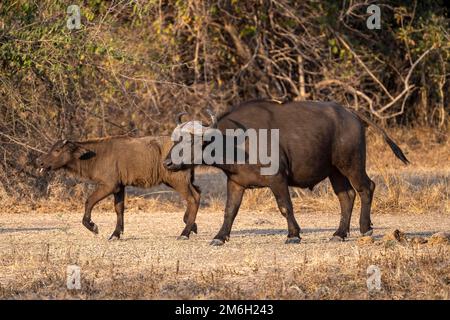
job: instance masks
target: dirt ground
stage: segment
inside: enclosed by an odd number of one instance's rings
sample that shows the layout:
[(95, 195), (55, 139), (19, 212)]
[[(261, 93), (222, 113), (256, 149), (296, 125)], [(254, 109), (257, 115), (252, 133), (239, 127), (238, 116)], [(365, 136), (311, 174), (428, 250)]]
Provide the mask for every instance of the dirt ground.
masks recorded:
[[(435, 245), (387, 242), (380, 238), (393, 229), (401, 229), (409, 237), (417, 236), (428, 237), (437, 232), (450, 230), (450, 216), (434, 214), (416, 216), (400, 215), (373, 215), (375, 243), (363, 244), (358, 241), (357, 219), (353, 219), (351, 237), (344, 243), (327, 242), (338, 223), (339, 216), (335, 214), (297, 214), (298, 219), (302, 227), (302, 244), (285, 246), (286, 223), (280, 214), (248, 211), (239, 212), (229, 243), (221, 247), (210, 246), (209, 242), (221, 225), (222, 213), (203, 210), (198, 215), (199, 234), (186, 241), (175, 240), (182, 228), (182, 212), (129, 213), (126, 218), (125, 233), (122, 240), (112, 242), (107, 240), (114, 227), (115, 215), (104, 212), (96, 214), (94, 221), (99, 225), (100, 235), (94, 236), (80, 224), (81, 214), (35, 214), (31, 213), (0, 216), (0, 297), (5, 298), (274, 298), (399, 298), (450, 298), (450, 252), (448, 243)], [(70, 263), (81, 266), (81, 290), (67, 290), (66, 285), (66, 268)], [(367, 290), (367, 267), (372, 264), (377, 265), (381, 270), (382, 288), (379, 292)]]

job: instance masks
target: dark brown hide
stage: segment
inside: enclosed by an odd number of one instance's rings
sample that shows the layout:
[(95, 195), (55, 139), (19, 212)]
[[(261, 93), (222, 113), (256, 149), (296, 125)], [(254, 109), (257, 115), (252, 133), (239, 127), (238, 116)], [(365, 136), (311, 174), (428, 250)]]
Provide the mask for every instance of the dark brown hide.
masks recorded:
[[(227, 176), (227, 187), (228, 193), (224, 221), (222, 227), (211, 244), (220, 245), (229, 239), (232, 225), (240, 206), (245, 189), (252, 188), (269, 187), (275, 196), (280, 211), (287, 220), (288, 228), (288, 243), (300, 243), (300, 228), (294, 216), (293, 209), (288, 187), (292, 186), (311, 189), (322, 180), (329, 178), (341, 205), (341, 218), (339, 227), (334, 234), (333, 240), (342, 240), (348, 235), (353, 205), (357, 191), (361, 199), (360, 232), (366, 236), (372, 233), (370, 210), (375, 184), (366, 174), (366, 154), (365, 125), (372, 125), (382, 135), (397, 157), (405, 163), (409, 162), (401, 150), (383, 130), (364, 116), (334, 103), (309, 101), (280, 104), (269, 101), (251, 101), (234, 108), (218, 118), (218, 128), (224, 134), (226, 129), (249, 128), (256, 129), (279, 129), (279, 168), (276, 174), (268, 176), (260, 173), (261, 164), (212, 164), (222, 169)], [(166, 167), (173, 171), (192, 166), (188, 164), (174, 164), (169, 154), (164, 162)]]

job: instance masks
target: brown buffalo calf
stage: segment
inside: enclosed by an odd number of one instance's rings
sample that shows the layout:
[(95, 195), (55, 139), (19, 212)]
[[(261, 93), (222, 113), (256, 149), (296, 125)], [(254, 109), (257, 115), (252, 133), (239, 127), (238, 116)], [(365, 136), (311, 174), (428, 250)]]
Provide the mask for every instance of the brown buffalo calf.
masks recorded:
[(179, 239), (187, 239), (191, 232), (197, 232), (197, 227), (195, 222), (200, 200), (200, 190), (193, 184), (194, 174), (192, 169), (176, 172), (169, 171), (162, 165), (162, 160), (170, 149), (172, 144), (170, 137), (149, 137), (135, 138), (123, 136), (117, 136), (83, 141), (60, 140), (55, 143), (48, 153), (37, 159), (37, 164), (41, 167), (41, 171), (65, 169), (80, 177), (97, 183), (97, 188), (87, 199), (85, 205), (85, 211), (82, 222), (85, 227), (94, 233), (98, 234), (98, 228), (91, 219), (91, 211), (98, 202), (110, 195), (114, 194), (114, 202), (117, 219), (116, 228), (109, 239), (119, 239), (124, 230), (124, 208), (125, 186), (132, 186), (148, 188), (163, 183), (179, 192), (187, 202), (187, 209), (184, 216), (185, 227)]

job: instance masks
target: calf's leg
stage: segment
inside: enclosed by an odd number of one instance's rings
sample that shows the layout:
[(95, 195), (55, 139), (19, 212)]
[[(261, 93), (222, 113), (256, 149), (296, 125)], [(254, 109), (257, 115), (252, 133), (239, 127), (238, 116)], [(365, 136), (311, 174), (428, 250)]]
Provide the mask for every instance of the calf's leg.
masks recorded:
[(341, 208), (341, 215), (339, 227), (331, 239), (331, 241), (343, 241), (347, 237), (350, 230), (350, 224), (353, 207), (356, 194), (347, 177), (343, 176), (336, 168), (332, 173), (329, 178), (332, 185), (333, 189), (339, 200)]
[(187, 207), (183, 219), (185, 226), (181, 234), (178, 238), (180, 240), (188, 240), (191, 232), (197, 233), (197, 226), (195, 222), (200, 202), (200, 193), (199, 188), (192, 184), (190, 177), (184, 177), (180, 174), (193, 174), (193, 172), (190, 173), (186, 172), (178, 172), (170, 175), (165, 179), (164, 183), (178, 192), (187, 202)]
[(110, 240), (120, 239), (120, 235), (123, 234), (124, 230), (124, 206), (125, 192), (125, 188), (124, 186), (120, 186), (118, 192), (114, 193), (114, 205), (117, 216), (117, 220), (115, 229), (109, 239)]
[(183, 220), (185, 224), (185, 228), (183, 230), (181, 234), (178, 238), (180, 240), (187, 240), (189, 237), (191, 232), (197, 233), (197, 225), (195, 222), (200, 202), (200, 194), (196, 188), (193, 184), (188, 184), (190, 185), (185, 185), (181, 188), (175, 189), (183, 196), (187, 203), (187, 208), (184, 215)]
[(288, 228), (288, 237), (285, 243), (287, 244), (296, 243), (300, 243), (300, 228), (296, 220), (293, 212), (293, 208), (291, 200), (287, 183), (283, 181), (274, 184), (270, 187), (276, 199), (278, 207), (282, 215), (287, 218)]
[(82, 223), (87, 229), (96, 234), (98, 234), (98, 228), (95, 223), (91, 221), (91, 213), (93, 208), (97, 203), (105, 198), (114, 192), (114, 187), (103, 185), (99, 185), (95, 191), (89, 196), (85, 203), (85, 212), (83, 218)]
[[(200, 205), (200, 196), (201, 192), (200, 188), (192, 183), (191, 182), (190, 188), (195, 200), (195, 213), (194, 220), (195, 222), (196, 217), (196, 214)], [(197, 235), (198, 229), (197, 225), (194, 221), (191, 232), (193, 232)], [(191, 215), (188, 212), (188, 210), (186, 210), (184, 218), (184, 221), (186, 224), (189, 219), (187, 218)]]
[(227, 181), (227, 199), (225, 211), (224, 220), (221, 228), (210, 244), (216, 246), (222, 245), (229, 240), (231, 229), (236, 216), (242, 201), (243, 193), (244, 195), (245, 188), (236, 183), (229, 178)]

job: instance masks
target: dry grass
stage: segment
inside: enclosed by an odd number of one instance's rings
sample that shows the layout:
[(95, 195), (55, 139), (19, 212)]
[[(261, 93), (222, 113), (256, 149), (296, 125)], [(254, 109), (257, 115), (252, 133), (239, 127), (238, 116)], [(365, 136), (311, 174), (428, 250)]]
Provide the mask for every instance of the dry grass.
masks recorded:
[[(83, 200), (90, 188), (79, 185), (64, 191), (60, 173), (49, 187), (49, 199), (26, 203), (10, 198), (0, 189), (0, 196), (4, 211), (0, 215), (0, 298), (112, 298), (263, 299), (267, 298), (296, 299), (343, 299), (347, 298), (370, 299), (450, 299), (450, 245), (445, 241), (433, 239), (431, 234), (450, 231), (450, 214), (448, 186), (450, 151), (442, 136), (431, 131), (411, 133), (397, 130), (392, 134), (405, 150), (412, 163), (408, 168), (397, 161), (380, 139), (369, 134), (368, 169), (377, 186), (373, 207), (374, 237), (370, 239), (358, 239), (359, 202), (355, 205), (351, 238), (345, 243), (329, 243), (328, 239), (337, 227), (339, 219), (339, 204), (327, 181), (320, 184), (312, 191), (293, 189), (292, 195), (297, 218), (303, 229), (301, 245), (284, 245), (287, 224), (278, 211), (273, 197), (268, 190), (252, 190), (247, 192), (233, 230), (230, 242), (219, 248), (208, 246), (209, 241), (220, 228), (225, 196), (224, 177), (219, 171), (203, 168), (198, 170), (196, 180), (203, 190), (202, 204), (198, 217), (199, 233), (187, 242), (174, 240), (181, 231), (184, 205), (178, 196), (165, 187), (145, 191), (129, 189), (128, 193), (124, 239), (115, 243), (106, 240), (115, 223), (111, 199), (102, 202), (95, 210), (93, 218), (100, 228), (100, 235), (94, 236), (81, 226)], [(82, 272), (82, 291), (66, 290), (66, 267), (70, 264), (80, 265)], [(373, 263), (382, 271), (382, 291), (369, 292), (366, 285), (367, 267)], [(399, 241), (382, 237), (399, 228), (410, 241)]]
[[(244, 211), (238, 216), (231, 241), (222, 247), (211, 247), (208, 243), (221, 221), (221, 213), (204, 211), (198, 219), (200, 233), (188, 241), (177, 241), (176, 236), (182, 227), (181, 220), (182, 212), (131, 213), (127, 214), (125, 238), (112, 243), (106, 240), (114, 225), (114, 217), (106, 214), (96, 215), (95, 220), (100, 228), (100, 236), (93, 236), (81, 226), (78, 214), (17, 214), (0, 217), (0, 298), (143, 298), (156, 299), (160, 298), (205, 299), (217, 298), (234, 299), (312, 299), (316, 298), (335, 299), (355, 298), (366, 299), (450, 299), (450, 245), (443, 243), (417, 245), (411, 242), (400, 242), (382, 239), (384, 234), (401, 227), (409, 239), (418, 235), (428, 238), (437, 231), (450, 230), (450, 218), (440, 215), (430, 214), (411, 217), (403, 214), (374, 216), (376, 226), (374, 242), (362, 244), (358, 241), (357, 221), (353, 222), (351, 238), (346, 243), (331, 243), (327, 242), (339, 219), (335, 214), (301, 214), (299, 221), (303, 227), (303, 242), (299, 245), (285, 245), (285, 222), (281, 215)], [(82, 291), (66, 290), (66, 267), (70, 264), (81, 266)], [(382, 291), (369, 292), (366, 285), (368, 265), (376, 265), (381, 269)]]

